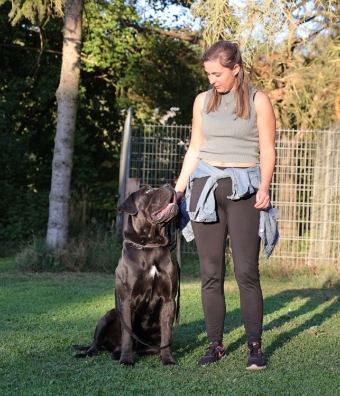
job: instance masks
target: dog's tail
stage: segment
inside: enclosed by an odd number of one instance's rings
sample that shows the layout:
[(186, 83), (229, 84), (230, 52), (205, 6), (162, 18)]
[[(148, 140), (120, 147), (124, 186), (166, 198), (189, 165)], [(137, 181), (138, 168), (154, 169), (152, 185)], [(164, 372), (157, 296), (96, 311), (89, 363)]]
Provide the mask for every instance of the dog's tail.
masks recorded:
[(87, 346), (73, 345), (73, 348), (79, 351), (87, 351), (84, 353), (79, 353), (74, 356), (74, 357), (78, 359), (81, 358), (87, 358), (85, 357), (90, 356), (88, 352), (91, 347), (92, 346)]
[(80, 351), (86, 351), (90, 349), (91, 347), (92, 346), (87, 346), (73, 345), (73, 348)]
[(80, 351), (87, 351), (84, 353), (80, 353), (75, 355), (75, 358), (84, 358), (88, 356), (90, 357), (95, 356), (99, 354), (99, 351), (103, 351), (106, 349), (102, 347), (98, 348), (96, 345), (88, 346), (73, 345), (73, 348)]

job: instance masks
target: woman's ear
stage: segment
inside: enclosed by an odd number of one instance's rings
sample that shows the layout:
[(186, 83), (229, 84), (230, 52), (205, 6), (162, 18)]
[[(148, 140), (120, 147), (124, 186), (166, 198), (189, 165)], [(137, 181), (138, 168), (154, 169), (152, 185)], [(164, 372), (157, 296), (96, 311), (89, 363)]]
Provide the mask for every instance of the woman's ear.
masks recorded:
[(239, 72), (240, 70), (240, 66), (239, 64), (235, 64), (233, 68), (233, 71), (235, 77)]

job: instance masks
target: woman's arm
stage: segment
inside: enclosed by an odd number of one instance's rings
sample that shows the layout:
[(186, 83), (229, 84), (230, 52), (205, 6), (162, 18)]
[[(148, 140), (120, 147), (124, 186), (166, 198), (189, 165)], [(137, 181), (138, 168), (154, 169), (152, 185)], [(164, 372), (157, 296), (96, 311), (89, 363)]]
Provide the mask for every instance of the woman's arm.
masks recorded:
[(177, 192), (177, 196), (179, 200), (181, 198), (186, 188), (189, 177), (196, 167), (199, 161), (198, 156), (200, 147), (203, 143), (204, 139), (202, 129), (202, 122), (203, 102), (207, 92), (202, 92), (196, 97), (193, 108), (193, 112), (192, 129), (190, 142), (189, 147), (185, 155), (182, 166), (181, 172), (176, 183), (175, 189)]
[(269, 98), (267, 95), (261, 92), (257, 92), (255, 96), (255, 107), (257, 115), (257, 124), (259, 132), (260, 157), (261, 177), (261, 184), (256, 196), (256, 202), (255, 207), (260, 209), (263, 208), (267, 208), (270, 204), (269, 190), (272, 177), (274, 171), (276, 154), (275, 149), (276, 122), (273, 108)]

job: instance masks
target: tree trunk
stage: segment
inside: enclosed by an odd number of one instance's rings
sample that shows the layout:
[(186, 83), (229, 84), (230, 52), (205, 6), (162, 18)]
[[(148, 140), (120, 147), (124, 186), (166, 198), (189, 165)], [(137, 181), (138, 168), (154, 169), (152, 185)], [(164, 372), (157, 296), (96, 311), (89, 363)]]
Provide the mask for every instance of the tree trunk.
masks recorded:
[(56, 93), (58, 107), (57, 124), (52, 171), (48, 227), (46, 241), (47, 245), (53, 248), (63, 248), (67, 245), (68, 235), (70, 186), (73, 160), (74, 141), (78, 103), (79, 90), (81, 46), (82, 16), (84, 0), (66, 0), (64, 16), (62, 63), (60, 83)]

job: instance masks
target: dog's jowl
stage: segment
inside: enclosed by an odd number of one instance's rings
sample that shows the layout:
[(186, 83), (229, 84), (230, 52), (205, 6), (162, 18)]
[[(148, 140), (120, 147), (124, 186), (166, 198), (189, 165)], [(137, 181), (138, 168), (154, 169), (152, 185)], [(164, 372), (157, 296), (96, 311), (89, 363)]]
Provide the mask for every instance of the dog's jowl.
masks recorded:
[(86, 351), (75, 356), (82, 357), (95, 355), (102, 349), (109, 351), (113, 359), (119, 359), (119, 363), (129, 365), (134, 363), (133, 354), (152, 354), (159, 353), (163, 365), (176, 364), (171, 352), (171, 337), (176, 308), (175, 300), (178, 286), (178, 280), (177, 271), (173, 264), (168, 246), (169, 238), (166, 225), (178, 214), (175, 191), (169, 184), (159, 188), (144, 187), (129, 196), (118, 209), (129, 214), (127, 227), (124, 233), (125, 237), (121, 256), (116, 271), (116, 308), (109, 311), (99, 321), (96, 328), (92, 345), (88, 347), (81, 347), (76, 344), (73, 348)]

